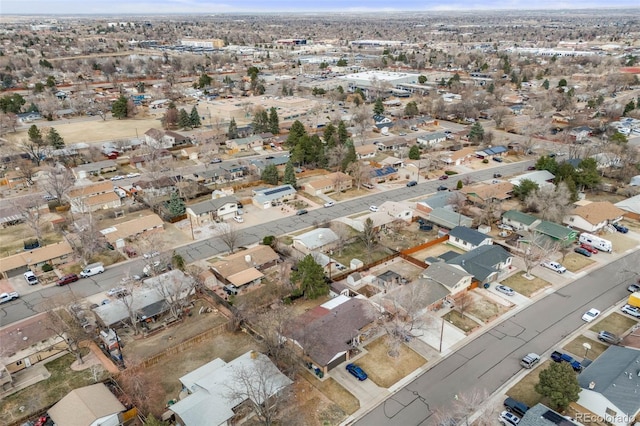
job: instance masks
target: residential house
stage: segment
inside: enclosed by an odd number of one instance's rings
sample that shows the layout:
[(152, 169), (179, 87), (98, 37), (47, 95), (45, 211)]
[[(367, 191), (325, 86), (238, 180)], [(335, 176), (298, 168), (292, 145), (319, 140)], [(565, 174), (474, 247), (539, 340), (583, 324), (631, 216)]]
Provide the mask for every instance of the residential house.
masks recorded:
[(385, 117), (384, 115), (375, 115), (371, 118), (373, 118), (375, 127), (379, 129), (381, 129), (385, 127), (389, 128), (393, 127), (394, 123), (393, 122), (389, 117)]
[(378, 183), (384, 182), (388, 180), (394, 180), (398, 178), (398, 169), (390, 166), (385, 166), (387, 167), (378, 168), (371, 170), (370, 175), (371, 181)]
[(624, 216), (631, 219), (640, 220), (640, 194), (635, 196), (631, 197), (621, 201), (615, 204), (615, 206), (625, 211)]
[(521, 212), (517, 210), (510, 210), (503, 213), (502, 218), (502, 223), (510, 226), (517, 231), (523, 230), (524, 231), (530, 231), (530, 229), (539, 223), (540, 219), (532, 215)]
[(294, 187), (288, 184), (272, 188), (254, 189), (252, 192), (253, 195), (252, 200), (253, 204), (261, 208), (266, 209), (276, 205), (295, 198), (297, 193)]
[(152, 161), (167, 162), (172, 160), (173, 156), (171, 152), (166, 149), (162, 148), (154, 151), (153, 152), (140, 155), (135, 155), (131, 156), (129, 162), (131, 166), (141, 170), (144, 167), (146, 163)]
[(408, 142), (404, 138), (398, 137), (390, 137), (385, 139), (374, 142), (374, 143), (378, 148), (379, 151), (398, 151), (408, 146)]
[(434, 209), (428, 214), (427, 219), (434, 224), (448, 229), (452, 229), (457, 226), (462, 226), (469, 227), (473, 224), (473, 219), (469, 217), (456, 212), (449, 208), (441, 208), (439, 207)]
[(442, 132), (432, 132), (419, 136), (416, 140), (417, 143), (425, 147), (433, 147), (438, 144), (442, 143), (446, 141), (446, 134)]
[(205, 184), (216, 183), (222, 183), (231, 181), (232, 177), (230, 173), (223, 169), (219, 167), (216, 167), (195, 172), (194, 171), (194, 176), (198, 182)]
[(8, 170), (0, 180), (0, 185), (6, 185), (8, 189), (12, 189), (23, 188), (29, 186), (27, 181), (25, 177), (21, 173), (19, 170)]
[(166, 149), (172, 147), (172, 141), (164, 138), (164, 131), (159, 129), (151, 128), (144, 133), (145, 139), (145, 143), (150, 146), (157, 149), (161, 148), (162, 149)]
[(325, 252), (334, 248), (339, 239), (335, 232), (329, 228), (318, 228), (296, 236), (293, 239), (293, 247), (305, 254), (308, 254), (314, 251), (321, 251)]
[(230, 284), (238, 288), (244, 287), (253, 284), (259, 284), (264, 276), (264, 271), (277, 264), (280, 259), (279, 255), (269, 246), (259, 245), (249, 249), (233, 254), (227, 256), (222, 260), (217, 261), (211, 264), (211, 269), (219, 283), (226, 285)]
[(191, 146), (183, 148), (179, 151), (181, 157), (184, 158), (191, 160), (197, 160), (199, 157), (202, 147), (196, 146)]
[(551, 118), (552, 118), (552, 123), (560, 124), (563, 125), (567, 125), (574, 117), (569, 116), (559, 113), (554, 113)]
[(137, 193), (141, 193), (146, 198), (153, 198), (166, 196), (175, 191), (175, 180), (168, 176), (162, 176), (154, 180), (143, 180), (135, 182), (132, 186), (132, 192)]
[(15, 206), (4, 206), (0, 208), (0, 226), (3, 228), (21, 223), (25, 220), (24, 215), (22, 210)]
[(65, 263), (73, 254), (73, 249), (69, 243), (64, 241), (34, 249), (20, 252), (16, 254), (6, 257), (0, 259), (0, 273), (5, 278), (18, 276), (30, 269), (34, 271), (46, 263), (54, 266)]
[[(293, 383), (288, 377), (281, 373), (266, 355), (251, 350), (227, 363), (218, 358), (183, 376), (179, 379), (183, 387), (189, 394), (169, 408), (175, 414), (177, 423), (184, 426), (199, 426), (204, 425), (221, 426), (241, 423), (246, 413), (251, 412), (247, 406), (252, 404), (261, 405), (271, 403), (263, 399), (273, 397)], [(260, 382), (260, 392), (248, 392), (244, 384), (237, 377), (241, 374)], [(240, 396), (249, 394), (248, 398)]]
[(593, 129), (588, 126), (579, 126), (570, 130), (569, 135), (577, 141), (582, 141), (586, 139), (591, 136)]
[(610, 202), (606, 201), (600, 202), (590, 202), (579, 205), (563, 218), (563, 223), (572, 227), (591, 233), (596, 233), (611, 223), (615, 223), (620, 221), (626, 212)]
[(541, 402), (529, 408), (520, 421), (517, 426), (581, 426), (581, 424), (573, 421), (567, 416), (564, 416), (542, 404)]
[(42, 119), (42, 116), (37, 112), (29, 112), (25, 113), (16, 114), (17, 121), (23, 124), (31, 123), (38, 120)]
[(605, 423), (617, 426), (629, 426), (640, 414), (640, 376), (638, 372), (640, 364), (640, 350), (633, 348), (611, 345), (578, 375), (578, 382), (581, 388), (577, 403), (590, 412), (603, 419)]
[(155, 232), (160, 232), (164, 230), (164, 225), (162, 219), (156, 214), (149, 214), (151, 215), (144, 216), (124, 222), (116, 224), (108, 228), (101, 230), (100, 233), (104, 235), (105, 239), (116, 247), (121, 248), (125, 246), (127, 240), (138, 239), (145, 235)]
[(221, 163), (220, 167), (225, 173), (229, 175), (231, 180), (238, 179), (242, 178), (245, 174), (247, 170), (246, 166), (234, 163), (229, 164), (227, 163)]
[(114, 190), (113, 182), (107, 181), (72, 189), (65, 196), (69, 200), (72, 213), (81, 213), (94, 212), (98, 210), (114, 208), (121, 206), (121, 200)]
[(104, 383), (97, 383), (95, 384), (75, 389), (71, 391), (57, 403), (50, 408), (47, 412), (54, 423), (58, 426), (118, 426), (124, 424), (124, 419), (122, 415), (125, 412), (126, 408)]
[(447, 208), (451, 209), (451, 204), (452, 194), (446, 191), (442, 191), (434, 194), (423, 200), (416, 202), (416, 210), (423, 213), (429, 213), (437, 208)]
[(468, 201), (477, 205), (482, 206), (493, 201), (504, 201), (510, 199), (513, 193), (513, 183), (502, 181), (496, 181), (493, 183), (479, 183), (468, 186), (464, 186), (459, 191), (467, 196)]
[(440, 261), (432, 264), (421, 273), (421, 277), (428, 280), (432, 283), (436, 283), (446, 288), (448, 293), (452, 295), (468, 289), (471, 284), (473, 276), (469, 273), (459, 266)]
[(110, 159), (86, 164), (81, 164), (71, 169), (76, 179), (86, 179), (90, 176), (97, 176), (101, 174), (106, 173), (115, 172), (117, 169), (117, 163), (113, 160)]
[(228, 149), (234, 151), (247, 151), (252, 150), (256, 148), (262, 148), (263, 144), (263, 139), (258, 135), (252, 135), (247, 137), (227, 140), (225, 143)]
[(475, 152), (474, 148), (470, 147), (466, 147), (456, 151), (450, 151), (442, 155), (441, 161), (448, 165), (453, 166), (458, 166), (464, 164), (468, 162), (475, 157)]
[(390, 201), (386, 201), (379, 206), (379, 212), (382, 212), (396, 219), (404, 220), (406, 222), (411, 223), (413, 218), (413, 210), (403, 203), (399, 202)]
[(354, 349), (364, 340), (364, 336), (374, 323), (376, 317), (372, 314), (372, 307), (366, 299), (359, 297), (352, 298), (340, 295), (317, 307), (308, 311), (293, 319), (286, 327), (285, 336), (304, 352), (306, 357), (325, 374), (330, 370), (347, 361), (354, 355)]
[(66, 351), (67, 345), (63, 338), (57, 334), (48, 327), (49, 318), (47, 313), (41, 313), (34, 316), (6, 325), (0, 329), (0, 341), (2, 342), (3, 356), (3, 362), (7, 371), (11, 374), (27, 368), (35, 364)]
[(250, 160), (250, 164), (255, 170), (258, 175), (261, 175), (265, 168), (269, 165), (274, 165), (277, 167), (285, 166), (290, 160), (289, 156), (282, 155), (280, 156), (275, 156), (268, 159), (264, 158), (254, 159)]
[(222, 221), (230, 219), (237, 215), (238, 206), (237, 205), (238, 199), (234, 196), (225, 196), (186, 206), (186, 212), (193, 224), (200, 226), (206, 223)]
[(467, 272), (473, 275), (474, 279), (482, 284), (497, 281), (507, 274), (512, 264), (513, 256), (503, 248), (497, 245), (482, 245), (472, 250), (460, 255), (452, 255), (450, 259), (445, 260), (447, 264), (460, 266)]
[(399, 274), (392, 270), (388, 270), (376, 276), (376, 281), (378, 286), (388, 290), (402, 284), (406, 284), (408, 281)]
[(508, 149), (504, 146), (494, 146), (478, 151), (474, 152), (478, 158), (485, 158), (492, 157), (501, 156), (507, 153)]
[(464, 226), (457, 226), (449, 231), (449, 238), (448, 243), (466, 251), (472, 250), (480, 246), (493, 244), (493, 239), (488, 235)]
[(378, 149), (377, 145), (373, 144), (369, 144), (367, 145), (362, 145), (355, 147), (356, 154), (358, 159), (367, 159), (375, 157), (378, 151)]
[(532, 230), (541, 234), (549, 237), (553, 240), (565, 245), (571, 244), (576, 241), (579, 233), (575, 230), (552, 222), (546, 221), (541, 221), (533, 226), (532, 225)]
[(353, 180), (351, 176), (341, 172), (335, 172), (314, 179), (304, 185), (304, 191), (312, 195), (316, 195), (325, 194), (331, 192), (342, 192), (351, 189), (353, 185)]
[(165, 144), (170, 144), (169, 147), (174, 147), (189, 144), (191, 143), (191, 139), (187, 136), (185, 136), (173, 131), (168, 130), (164, 132), (163, 139), (167, 143)]
[(384, 158), (378, 163), (384, 168), (385, 167), (392, 167), (397, 169), (405, 167), (405, 163), (404, 159), (395, 157), (393, 156), (388, 156)]
[(508, 180), (513, 185), (520, 185), (523, 180), (529, 180), (534, 182), (540, 187), (548, 186), (553, 185), (553, 181), (556, 177), (552, 173), (546, 170), (537, 170), (531, 172), (525, 173), (520, 175), (515, 178)]

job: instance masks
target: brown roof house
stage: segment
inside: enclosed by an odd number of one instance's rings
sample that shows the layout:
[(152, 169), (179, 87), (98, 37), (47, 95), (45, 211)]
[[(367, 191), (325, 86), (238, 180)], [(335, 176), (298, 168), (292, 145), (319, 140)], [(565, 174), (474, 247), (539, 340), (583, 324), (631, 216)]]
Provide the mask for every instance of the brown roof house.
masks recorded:
[(75, 389), (70, 392), (57, 403), (48, 410), (48, 414), (57, 426), (88, 426), (113, 425), (115, 426), (123, 424), (122, 413), (127, 409), (110, 390), (104, 383), (98, 383), (92, 385)]
[(467, 196), (467, 199), (474, 204), (481, 206), (490, 201), (495, 200), (503, 201), (511, 198), (513, 191), (513, 184), (509, 182), (499, 181), (489, 184), (480, 183), (469, 186), (465, 186), (459, 191)]
[(73, 253), (73, 249), (67, 241), (63, 241), (58, 243), (52, 244), (31, 250), (22, 252), (0, 259), (0, 272), (4, 278), (16, 276), (26, 272), (30, 267), (34, 270), (46, 263), (53, 265), (64, 263)]
[(607, 201), (593, 202), (582, 203), (576, 207), (568, 214), (563, 219), (563, 223), (572, 227), (592, 233), (600, 231), (609, 224), (620, 221), (625, 213), (625, 211), (617, 207), (613, 204)]
[(163, 220), (156, 214), (152, 214), (117, 224), (100, 231), (105, 237), (107, 241), (119, 248), (125, 247), (127, 239), (138, 238), (143, 235), (152, 232), (164, 231)]
[(232, 285), (238, 288), (254, 284), (259, 284), (264, 276), (263, 271), (277, 264), (280, 258), (278, 254), (270, 246), (259, 245), (228, 256), (222, 260), (211, 263), (211, 269), (218, 281), (222, 285)]
[(70, 203), (72, 212), (77, 213), (81, 213), (94, 212), (103, 209), (116, 208), (121, 206), (121, 200), (114, 190), (114, 186), (110, 181), (107, 181), (72, 189), (66, 196)]
[(172, 145), (171, 141), (164, 139), (164, 131), (159, 129), (152, 128), (146, 131), (144, 135), (145, 137), (145, 143), (150, 146), (154, 148), (170, 148)]
[(341, 172), (335, 172), (333, 173), (319, 177), (309, 182), (304, 185), (304, 191), (312, 195), (318, 195), (336, 191), (339, 192), (345, 191), (352, 188), (353, 184), (353, 180), (351, 176)]
[(308, 311), (289, 322), (284, 336), (304, 351), (309, 360), (326, 374), (329, 370), (350, 359), (353, 351), (364, 338), (363, 334), (370, 329), (375, 319), (374, 311), (371, 304), (366, 299), (358, 297), (354, 298), (340, 295), (317, 307)]

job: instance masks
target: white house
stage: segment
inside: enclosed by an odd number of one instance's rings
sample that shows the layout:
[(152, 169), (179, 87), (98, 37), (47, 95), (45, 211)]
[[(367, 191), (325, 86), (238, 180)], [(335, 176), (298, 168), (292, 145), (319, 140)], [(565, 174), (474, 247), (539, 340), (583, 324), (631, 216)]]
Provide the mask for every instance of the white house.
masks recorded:
[(473, 276), (458, 265), (449, 264), (442, 262), (437, 262), (432, 264), (421, 273), (422, 278), (428, 279), (445, 287), (451, 294), (455, 294), (468, 288), (471, 284)]
[(572, 227), (591, 233), (597, 232), (609, 224), (620, 221), (625, 213), (625, 211), (617, 207), (613, 204), (607, 201), (600, 202), (583, 202), (572, 210), (570, 213), (563, 218), (563, 223)]
[(431, 147), (446, 141), (446, 134), (442, 132), (433, 132), (423, 135), (419, 136), (415, 141), (419, 144), (427, 147)]
[(479, 232), (479, 231), (463, 226), (455, 226), (449, 233), (449, 244), (453, 245), (466, 251), (472, 250), (480, 246), (493, 244), (493, 239), (489, 236)]
[(316, 250), (325, 250), (333, 247), (340, 238), (329, 228), (318, 228), (294, 237), (293, 242), (293, 247), (306, 254)]
[(186, 213), (190, 216), (191, 220), (200, 225), (204, 223), (223, 220), (227, 220), (237, 215), (237, 199), (233, 196), (226, 196), (217, 198), (190, 205), (186, 207)]
[(399, 202), (391, 201), (387, 201), (379, 206), (379, 212), (383, 212), (392, 217), (396, 219), (400, 219), (410, 223), (413, 217), (413, 210), (404, 204)]

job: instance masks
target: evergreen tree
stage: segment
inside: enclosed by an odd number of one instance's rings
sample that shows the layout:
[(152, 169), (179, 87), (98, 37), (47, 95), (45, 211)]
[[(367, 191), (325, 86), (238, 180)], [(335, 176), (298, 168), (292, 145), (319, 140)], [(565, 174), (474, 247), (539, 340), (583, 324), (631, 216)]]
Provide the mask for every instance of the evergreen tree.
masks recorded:
[(189, 118), (190, 123), (190, 127), (195, 128), (200, 127), (201, 125), (201, 121), (200, 116), (196, 107), (197, 106), (193, 106)]
[(47, 140), (48, 144), (52, 146), (55, 149), (60, 149), (64, 148), (65, 144), (63, 139), (60, 135), (55, 128), (50, 128), (50, 129), (47, 135)]
[(535, 165), (536, 170), (546, 170), (555, 175), (558, 169), (558, 164), (554, 158), (546, 156), (541, 156), (537, 161)]
[(469, 139), (474, 142), (477, 143), (481, 142), (484, 138), (484, 130), (481, 124), (477, 121), (472, 125), (472, 126), (469, 133)]
[(324, 129), (323, 133), (323, 137), (324, 141), (327, 145), (328, 150), (334, 147), (335, 147), (336, 143), (335, 139), (336, 133), (336, 127), (332, 124), (334, 123), (329, 123)]
[(419, 160), (420, 158), (420, 154), (421, 154), (419, 146), (416, 144), (411, 147), (409, 151), (409, 159), (414, 160)]
[(546, 369), (540, 372), (539, 377), (539, 383), (535, 384), (535, 389), (539, 394), (548, 398), (552, 408), (561, 412), (568, 407), (571, 402), (577, 401), (581, 389), (578, 382), (577, 376), (569, 363), (563, 362), (558, 363), (553, 363)]
[(352, 142), (349, 141), (346, 145), (347, 149), (347, 153), (344, 158), (341, 164), (341, 171), (344, 172), (348, 169), (349, 165), (357, 161), (357, 155), (354, 147)]
[(285, 167), (284, 175), (283, 179), (283, 183), (292, 185), (295, 188), (297, 188), (297, 181), (293, 164), (291, 161), (288, 161)]
[(185, 129), (190, 127), (191, 126), (191, 122), (189, 114), (188, 114), (184, 108), (179, 110), (179, 114), (178, 121), (178, 125), (181, 129)]
[(293, 271), (291, 275), (291, 281), (299, 286), (297, 293), (308, 299), (315, 299), (321, 296), (327, 295), (329, 292), (329, 287), (325, 281), (324, 276), (323, 268), (316, 262), (311, 254), (309, 254), (300, 261), (297, 266), (297, 270)]
[(381, 99), (379, 98), (375, 101), (373, 109), (374, 114), (375, 114), (379, 115), (384, 113), (384, 106)]
[(416, 102), (415, 101), (411, 101), (406, 104), (406, 105), (404, 109), (404, 114), (409, 117), (413, 117), (417, 115), (419, 115), (419, 109)]
[(633, 100), (630, 100), (625, 106), (623, 114), (625, 116), (636, 108), (635, 104)]
[(463, 184), (462, 180), (458, 180), (457, 183), (456, 188), (457, 190), (461, 190), (462, 189), (464, 184)]
[(128, 101), (124, 95), (121, 95), (112, 105), (112, 116), (118, 119), (122, 119), (127, 117), (128, 109), (127, 105)]
[(198, 87), (201, 88), (205, 88), (211, 85), (212, 79), (206, 73), (202, 73), (200, 77), (199, 76)]
[(252, 126), (254, 134), (264, 133), (270, 130), (269, 125), (269, 120), (268, 113), (264, 110), (261, 109), (256, 113), (252, 122)]
[(262, 170), (261, 178), (265, 183), (273, 185), (277, 185), (279, 180), (278, 171), (275, 165), (274, 164), (270, 164), (265, 167), (263, 171)]
[(234, 139), (238, 137), (238, 130), (237, 125), (234, 118), (231, 118), (228, 129), (227, 134), (227, 138), (230, 139)]
[(423, 75), (420, 75), (418, 78), (418, 80), (419, 84), (423, 84), (427, 82), (427, 77)]
[(276, 107), (272, 107), (269, 112), (269, 131), (274, 135), (276, 135), (280, 133), (279, 122), (279, 118)]
[(28, 130), (28, 137), (30, 142), (34, 144), (41, 145), (43, 142), (43, 138), (41, 133), (39, 129), (36, 125), (31, 125), (29, 129)]
[(528, 179), (522, 179), (518, 185), (513, 185), (513, 193), (520, 201), (524, 201), (529, 195), (534, 193), (539, 189), (539, 185), (535, 181)]
[(286, 143), (288, 147), (293, 149), (298, 143), (299, 139), (307, 135), (306, 129), (302, 123), (297, 119), (292, 125), (289, 132)]
[(179, 196), (178, 192), (174, 191), (171, 195), (170, 199), (167, 204), (167, 208), (171, 217), (176, 217), (184, 214), (186, 210), (185, 204), (183, 200)]
[(345, 122), (341, 119), (338, 125), (338, 140), (340, 144), (344, 144), (347, 142), (348, 138), (348, 133)]
[(542, 84), (542, 87), (546, 90), (548, 90), (550, 85), (548, 78), (547, 80), (546, 78)]

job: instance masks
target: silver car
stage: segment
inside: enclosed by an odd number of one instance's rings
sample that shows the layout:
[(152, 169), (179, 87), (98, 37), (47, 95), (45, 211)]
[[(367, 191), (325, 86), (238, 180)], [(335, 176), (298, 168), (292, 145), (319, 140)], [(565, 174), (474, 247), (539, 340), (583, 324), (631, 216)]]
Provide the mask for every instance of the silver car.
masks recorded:
[(622, 312), (632, 316), (636, 318), (640, 318), (640, 308), (627, 304), (620, 308)]
[(515, 293), (515, 291), (511, 288), (507, 286), (502, 285), (498, 285), (497, 287), (496, 285), (496, 290), (508, 296), (513, 296)]

